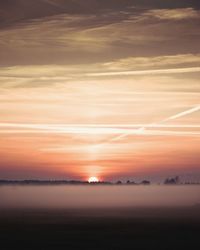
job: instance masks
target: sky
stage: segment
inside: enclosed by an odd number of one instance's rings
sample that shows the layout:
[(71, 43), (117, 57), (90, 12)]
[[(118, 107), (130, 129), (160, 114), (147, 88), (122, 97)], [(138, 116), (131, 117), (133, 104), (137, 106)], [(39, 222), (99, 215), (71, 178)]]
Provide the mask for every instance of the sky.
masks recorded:
[(183, 0), (26, 0), (0, 0), (0, 175), (0, 179), (75, 179), (86, 180), (93, 175), (102, 180), (128, 180), (147, 179), (159, 181), (171, 176), (178, 175), (187, 180), (200, 181), (200, 42), (200, 2)]

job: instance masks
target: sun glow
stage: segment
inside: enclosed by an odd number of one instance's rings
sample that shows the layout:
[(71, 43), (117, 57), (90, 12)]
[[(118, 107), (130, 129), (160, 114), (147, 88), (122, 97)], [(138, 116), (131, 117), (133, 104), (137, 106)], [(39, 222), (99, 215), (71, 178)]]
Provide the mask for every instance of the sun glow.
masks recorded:
[(92, 183), (99, 182), (99, 179), (96, 177), (90, 177), (88, 180), (89, 183)]

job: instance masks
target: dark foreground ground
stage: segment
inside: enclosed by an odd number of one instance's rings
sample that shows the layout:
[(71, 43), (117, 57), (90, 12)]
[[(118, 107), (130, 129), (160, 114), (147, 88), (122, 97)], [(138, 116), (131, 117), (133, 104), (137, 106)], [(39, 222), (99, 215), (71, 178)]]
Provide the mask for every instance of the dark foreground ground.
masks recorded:
[(128, 249), (158, 249), (162, 250), (167, 249), (200, 249), (200, 207), (192, 207), (194, 208), (164, 209), (149, 209), (145, 208), (129, 209), (98, 209), (93, 210), (87, 209), (75, 210), (77, 209), (67, 210), (47, 210), (43, 209), (37, 210), (24, 209), (16, 210), (0, 210), (0, 250), (15, 249), (36, 249), (40, 250), (57, 249), (103, 249), (107, 250)]

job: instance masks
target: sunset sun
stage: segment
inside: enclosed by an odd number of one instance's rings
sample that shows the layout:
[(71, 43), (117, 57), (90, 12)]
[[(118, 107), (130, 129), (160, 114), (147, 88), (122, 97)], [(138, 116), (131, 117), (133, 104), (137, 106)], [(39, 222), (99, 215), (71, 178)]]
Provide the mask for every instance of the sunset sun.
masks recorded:
[(99, 179), (98, 178), (93, 176), (94, 177), (90, 177), (88, 180), (89, 183), (92, 183), (99, 182)]

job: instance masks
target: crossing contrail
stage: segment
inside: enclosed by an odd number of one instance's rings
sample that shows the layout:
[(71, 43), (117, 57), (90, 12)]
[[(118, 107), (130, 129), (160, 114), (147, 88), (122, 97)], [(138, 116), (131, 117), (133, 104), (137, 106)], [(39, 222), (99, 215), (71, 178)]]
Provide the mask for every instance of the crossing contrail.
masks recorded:
[(152, 123), (134, 130), (131, 130), (128, 134), (126, 133), (127, 134), (122, 134), (109, 140), (109, 142), (116, 141), (117, 141), (128, 136), (132, 134), (139, 134), (148, 128), (156, 127), (158, 125), (166, 122), (171, 121), (176, 119), (187, 115), (195, 112), (200, 110), (200, 105), (197, 106), (192, 108), (185, 111), (181, 112), (177, 114), (164, 119), (159, 122), (155, 123)]

